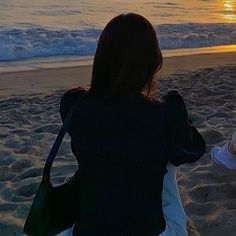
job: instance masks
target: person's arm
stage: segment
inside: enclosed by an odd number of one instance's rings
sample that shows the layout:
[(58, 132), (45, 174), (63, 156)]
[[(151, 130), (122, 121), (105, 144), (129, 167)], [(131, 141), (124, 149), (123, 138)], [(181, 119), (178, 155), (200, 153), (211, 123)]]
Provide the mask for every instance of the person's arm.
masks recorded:
[(196, 161), (204, 154), (205, 150), (205, 142), (201, 135), (197, 130), (192, 124), (191, 120), (189, 119), (187, 110), (184, 102), (180, 94), (176, 91), (169, 92), (164, 98), (166, 107), (166, 117), (168, 128), (169, 140), (169, 144), (171, 153), (169, 162), (170, 161), (173, 165), (177, 166), (181, 164), (187, 163), (191, 163)]

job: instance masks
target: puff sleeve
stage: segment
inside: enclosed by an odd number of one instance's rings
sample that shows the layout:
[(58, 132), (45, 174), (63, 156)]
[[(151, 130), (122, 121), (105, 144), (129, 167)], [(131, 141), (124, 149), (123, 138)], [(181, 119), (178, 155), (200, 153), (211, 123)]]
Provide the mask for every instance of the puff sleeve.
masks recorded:
[(63, 123), (65, 119), (68, 112), (74, 103), (87, 92), (86, 90), (80, 87), (76, 88), (75, 88), (68, 91), (62, 96), (60, 103), (60, 113), (62, 121)]
[(169, 160), (173, 165), (178, 166), (185, 163), (191, 163), (196, 161), (204, 154), (205, 150), (205, 142), (201, 135), (197, 130), (192, 124), (191, 120), (189, 119), (187, 110), (183, 99), (180, 94), (176, 91), (172, 91), (167, 94), (164, 98), (166, 110), (165, 113), (165, 118), (167, 123), (168, 137), (169, 143), (168, 145), (170, 149), (170, 158)]

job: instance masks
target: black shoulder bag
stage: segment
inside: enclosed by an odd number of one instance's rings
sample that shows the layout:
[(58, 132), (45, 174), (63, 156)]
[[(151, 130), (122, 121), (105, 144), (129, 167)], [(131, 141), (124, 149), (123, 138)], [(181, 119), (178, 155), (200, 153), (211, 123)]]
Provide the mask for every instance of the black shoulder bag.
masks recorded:
[(54, 188), (50, 182), (50, 173), (53, 162), (58, 151), (62, 141), (68, 129), (72, 114), (75, 108), (74, 104), (69, 111), (49, 154), (45, 165), (41, 183), (38, 189), (27, 218), (23, 229), (24, 233), (30, 236), (51, 236), (59, 233), (73, 226), (73, 225), (78, 219), (77, 215), (79, 210), (79, 184), (78, 170), (75, 174), (70, 180), (62, 185)]

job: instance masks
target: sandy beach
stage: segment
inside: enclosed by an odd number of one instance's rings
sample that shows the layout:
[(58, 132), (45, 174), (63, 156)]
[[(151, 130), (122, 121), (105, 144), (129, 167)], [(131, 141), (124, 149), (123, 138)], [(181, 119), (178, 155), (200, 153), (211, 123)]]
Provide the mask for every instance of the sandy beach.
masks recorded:
[[(158, 83), (158, 92), (155, 96), (160, 96), (170, 90), (177, 89), (183, 96), (194, 124), (206, 139), (207, 147), (205, 155), (197, 163), (181, 166), (178, 170), (178, 179), (181, 195), (188, 219), (188, 230), (190, 236), (235, 236), (236, 228), (236, 172), (228, 171), (212, 162), (210, 155), (211, 148), (215, 145), (221, 145), (229, 139), (236, 127), (236, 52), (218, 53), (165, 57), (163, 71), (156, 76), (161, 78)], [(40, 182), (44, 163), (59, 129), (61, 124), (59, 113), (60, 96), (67, 90), (78, 86), (89, 87), (92, 69), (91, 64), (77, 67), (52, 68), (0, 74), (0, 211), (0, 236), (22, 235), (22, 228), (35, 193)], [(78, 168), (70, 149), (70, 138), (66, 136), (54, 164), (51, 175), (53, 184), (63, 183)]]

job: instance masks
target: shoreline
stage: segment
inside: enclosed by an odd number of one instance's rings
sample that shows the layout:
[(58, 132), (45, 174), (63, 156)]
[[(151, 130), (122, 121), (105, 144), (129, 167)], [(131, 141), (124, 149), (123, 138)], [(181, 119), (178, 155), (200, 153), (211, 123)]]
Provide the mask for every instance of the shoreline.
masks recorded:
[[(93, 56), (63, 55), (59, 56), (39, 57), (29, 58), (21, 60), (5, 61), (0, 61), (0, 75), (7, 73), (27, 71), (45, 69), (53, 69), (73, 67), (92, 65), (93, 63)], [(226, 53), (231, 53), (236, 52), (236, 44), (231, 45), (225, 45), (205, 47), (195, 48), (183, 48), (166, 50), (162, 50), (163, 58), (177, 57), (197, 55), (211, 54)]]
[[(80, 86), (83, 87), (88, 87), (90, 84), (92, 69), (92, 65), (80, 64), (81, 65), (67, 67), (55, 68), (45, 68), (23, 71), (0, 73), (0, 98), (5, 97), (23, 94), (47, 93), (57, 90), (65, 90)], [(164, 55), (164, 62), (161, 71), (157, 73), (157, 78), (165, 79), (171, 74), (195, 71), (206, 68), (213, 68), (225, 65), (235, 64), (236, 60), (236, 52), (214, 52), (212, 53), (198, 54), (166, 57)]]

